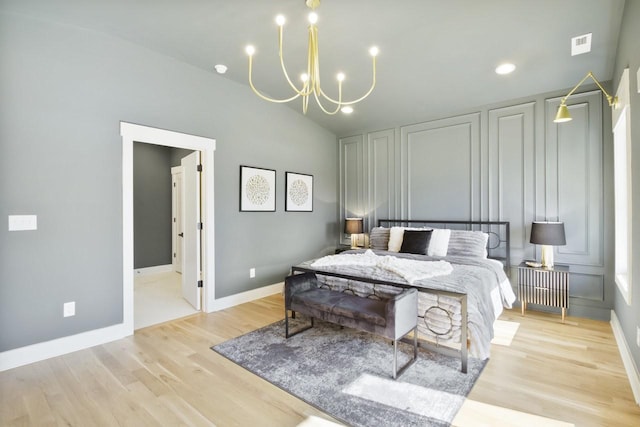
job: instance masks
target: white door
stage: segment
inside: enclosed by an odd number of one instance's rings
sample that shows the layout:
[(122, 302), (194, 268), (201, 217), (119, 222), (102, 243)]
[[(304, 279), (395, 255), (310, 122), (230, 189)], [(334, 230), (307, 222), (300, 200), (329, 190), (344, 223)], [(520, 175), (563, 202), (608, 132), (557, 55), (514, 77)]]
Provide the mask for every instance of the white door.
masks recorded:
[(182, 211), (183, 207), (182, 194), (183, 189), (182, 176), (182, 166), (180, 166), (171, 168), (172, 178), (172, 265), (175, 272), (182, 273), (183, 219)]
[(201, 220), (200, 209), (200, 173), (198, 169), (200, 162), (200, 152), (196, 151), (181, 160), (183, 171), (182, 175), (183, 189), (182, 193), (183, 205), (183, 219), (182, 282), (182, 294), (185, 299), (199, 311), (201, 307), (201, 293), (197, 283), (201, 278), (201, 254), (200, 247), (201, 237), (199, 224)]

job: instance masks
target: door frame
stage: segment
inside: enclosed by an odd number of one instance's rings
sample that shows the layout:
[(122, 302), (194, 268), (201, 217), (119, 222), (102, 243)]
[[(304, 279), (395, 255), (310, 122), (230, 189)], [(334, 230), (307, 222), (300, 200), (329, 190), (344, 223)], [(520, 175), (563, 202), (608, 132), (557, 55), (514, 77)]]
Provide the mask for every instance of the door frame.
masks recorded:
[(128, 335), (134, 334), (134, 301), (133, 224), (133, 143), (138, 142), (200, 151), (203, 168), (201, 193), (203, 198), (201, 206), (203, 227), (202, 232), (202, 274), (203, 284), (202, 311), (207, 312), (213, 311), (215, 299), (215, 257), (214, 244), (215, 240), (214, 213), (214, 154), (216, 147), (216, 139), (197, 136), (120, 121), (120, 133), (122, 137), (122, 163), (123, 225), (123, 327)]

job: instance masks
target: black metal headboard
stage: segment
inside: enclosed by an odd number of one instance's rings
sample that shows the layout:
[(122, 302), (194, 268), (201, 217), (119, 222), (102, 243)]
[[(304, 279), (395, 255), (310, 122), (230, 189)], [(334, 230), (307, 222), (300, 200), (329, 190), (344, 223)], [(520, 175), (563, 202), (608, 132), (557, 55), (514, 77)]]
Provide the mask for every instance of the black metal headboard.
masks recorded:
[(456, 230), (470, 230), (483, 231), (489, 235), (487, 243), (487, 253), (489, 258), (495, 259), (500, 261), (504, 264), (506, 273), (510, 273), (510, 223), (507, 221), (468, 221), (446, 220), (410, 220), (378, 219), (378, 226), (387, 228), (395, 226), (406, 227), (425, 227), (440, 228)]

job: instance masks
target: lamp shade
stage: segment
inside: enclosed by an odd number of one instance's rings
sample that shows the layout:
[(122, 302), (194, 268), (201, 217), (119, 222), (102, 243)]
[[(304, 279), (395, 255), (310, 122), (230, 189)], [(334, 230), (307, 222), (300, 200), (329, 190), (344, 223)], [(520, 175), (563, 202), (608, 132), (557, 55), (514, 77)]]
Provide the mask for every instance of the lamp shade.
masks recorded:
[(572, 120), (569, 111), (567, 107), (563, 102), (559, 107), (557, 111), (557, 113), (554, 120), (555, 123), (559, 123), (566, 122)]
[(533, 221), (531, 230), (530, 243), (544, 245), (558, 246), (566, 244), (565, 231), (563, 222), (543, 222)]
[(363, 219), (361, 218), (346, 218), (345, 223), (345, 233), (348, 234), (361, 234), (363, 231)]

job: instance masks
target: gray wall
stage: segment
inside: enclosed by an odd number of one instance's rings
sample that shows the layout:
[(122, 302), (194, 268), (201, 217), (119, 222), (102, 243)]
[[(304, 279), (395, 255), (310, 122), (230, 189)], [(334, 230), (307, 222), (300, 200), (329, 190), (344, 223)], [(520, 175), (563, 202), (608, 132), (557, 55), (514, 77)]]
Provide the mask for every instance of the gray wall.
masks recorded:
[(134, 268), (141, 268), (171, 264), (172, 240), (171, 232), (172, 202), (170, 164), (171, 166), (171, 148), (157, 145), (141, 143), (135, 143), (133, 148), (134, 174)]
[(631, 127), (632, 155), (631, 164), (633, 199), (632, 209), (633, 213), (631, 242), (633, 259), (632, 264), (633, 269), (632, 298), (632, 304), (628, 305), (611, 279), (611, 286), (616, 288), (614, 306), (615, 313), (620, 321), (625, 337), (635, 362), (635, 367), (640, 367), (640, 349), (636, 344), (636, 329), (640, 324), (640, 98), (637, 75), (640, 64), (640, 25), (640, 2), (629, 0), (625, 3), (622, 28), (620, 35), (614, 74), (614, 87), (617, 88), (623, 69), (629, 67), (630, 77)]
[(180, 166), (182, 158), (193, 152), (189, 150), (142, 143), (134, 143), (134, 153), (134, 269), (172, 264), (172, 229), (171, 218), (172, 214), (171, 167)]
[[(568, 102), (574, 120), (561, 126), (552, 123), (561, 97), (570, 89), (483, 107), (457, 115), (389, 129), (367, 131), (340, 139), (340, 218), (355, 215), (364, 216), (366, 229), (374, 226), (378, 219), (390, 218), (405, 219), (506, 220), (511, 222), (511, 261), (515, 268), (522, 260), (539, 258), (535, 246), (529, 243), (531, 222), (535, 220), (561, 220), (565, 222), (568, 245), (556, 248), (556, 263), (571, 265), (570, 315), (609, 319), (613, 301), (613, 289), (610, 284), (613, 264), (612, 251), (606, 238), (612, 234), (612, 198), (603, 191), (612, 178), (611, 137), (610, 117), (602, 113), (604, 100), (599, 91), (590, 91), (572, 96)], [(517, 285), (512, 271), (512, 285)]]
[[(123, 322), (122, 248), (122, 144), (118, 123), (124, 121), (215, 138), (216, 270), (217, 298), (282, 281), (291, 264), (328, 252), (337, 241), (337, 152), (335, 136), (288, 108), (259, 100), (247, 87), (123, 41), (91, 31), (33, 19), (26, 16), (0, 13), (0, 218), (12, 214), (38, 214), (38, 231), (8, 232), (5, 225), (0, 231), (0, 352)], [(277, 213), (238, 213), (239, 164), (277, 169)], [(284, 213), (284, 170), (314, 174), (314, 213)], [(76, 317), (62, 318), (63, 302), (76, 301)], [(255, 266), (257, 278), (249, 280), (248, 269)]]

